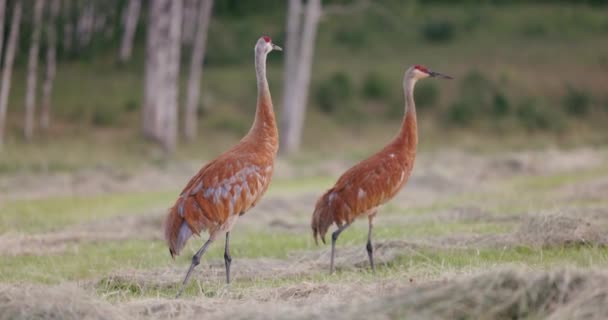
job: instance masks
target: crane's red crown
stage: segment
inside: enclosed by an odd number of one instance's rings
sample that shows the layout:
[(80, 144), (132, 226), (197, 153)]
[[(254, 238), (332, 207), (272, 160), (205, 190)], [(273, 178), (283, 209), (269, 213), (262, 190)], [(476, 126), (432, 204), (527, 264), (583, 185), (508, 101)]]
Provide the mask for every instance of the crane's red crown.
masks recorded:
[(263, 38), (266, 43), (270, 43), (271, 42), (271, 38), (268, 36), (263, 36)]
[(429, 70), (425, 67), (421, 65), (415, 65), (414, 68), (425, 73), (429, 73)]

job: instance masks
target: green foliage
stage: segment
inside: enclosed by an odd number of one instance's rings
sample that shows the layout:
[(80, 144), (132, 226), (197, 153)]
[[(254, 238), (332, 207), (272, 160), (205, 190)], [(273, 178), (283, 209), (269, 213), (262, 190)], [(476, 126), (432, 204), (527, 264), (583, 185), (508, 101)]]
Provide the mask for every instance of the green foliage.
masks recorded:
[(367, 73), (363, 81), (362, 92), (365, 98), (370, 99), (385, 99), (389, 97), (391, 93), (390, 90), (391, 84), (390, 86), (389, 82), (378, 73), (374, 72), (369, 72), (371, 73)]
[(493, 82), (480, 72), (476, 70), (471, 70), (462, 80), (459, 91), (460, 95), (450, 106), (447, 113), (447, 122), (460, 126), (470, 125), (476, 117), (486, 115), (492, 103), (494, 88)]
[(108, 127), (115, 126), (118, 124), (120, 117), (120, 112), (118, 112), (112, 108), (108, 108), (103, 106), (99, 106), (94, 109), (92, 116), (92, 124), (99, 127)]
[(221, 130), (221, 131), (233, 133), (238, 135), (242, 135), (246, 133), (248, 129), (248, 125), (243, 121), (241, 119), (228, 116), (224, 116), (213, 119), (209, 125), (212, 128), (216, 130)]
[(455, 36), (456, 29), (454, 24), (450, 21), (446, 20), (434, 20), (428, 21), (422, 26), (421, 31), (423, 38), (427, 41), (431, 43), (443, 43), (451, 41)]
[(318, 87), (315, 95), (317, 104), (322, 112), (329, 113), (335, 113), (343, 109), (342, 111), (346, 111), (352, 107), (350, 101), (353, 94), (353, 84), (349, 75), (343, 72), (336, 72), (329, 78), (321, 82)]
[(591, 99), (588, 93), (584, 91), (571, 87), (569, 87), (567, 92), (562, 101), (562, 105), (564, 109), (568, 114), (581, 117), (587, 115), (590, 110), (590, 103)]
[(510, 110), (510, 104), (507, 96), (503, 93), (499, 91), (497, 91), (494, 95), (492, 107), (492, 113), (497, 117), (503, 117), (508, 115)]
[(137, 111), (140, 107), (140, 102), (134, 99), (131, 99), (126, 101), (124, 107), (124, 111), (128, 112), (132, 112)]
[(521, 33), (523, 36), (530, 37), (540, 37), (545, 36), (548, 34), (548, 30), (546, 24), (544, 24), (542, 20), (537, 20), (539, 21), (530, 21), (524, 24), (521, 28)]
[(516, 110), (516, 115), (521, 124), (529, 130), (548, 130), (546, 129), (559, 130), (563, 128), (563, 119), (560, 118), (559, 114), (541, 105), (538, 99), (526, 98), (519, 105)]
[(354, 30), (350, 28), (341, 28), (336, 31), (334, 38), (336, 43), (346, 46), (352, 49), (362, 48), (366, 40), (366, 34), (360, 30)]
[(428, 108), (435, 107), (439, 99), (440, 94), (438, 85), (434, 82), (429, 81), (427, 82), (423, 82), (419, 84), (416, 88), (415, 93), (416, 104), (417, 108)]
[(448, 123), (460, 126), (466, 126), (472, 124), (475, 113), (475, 107), (471, 104), (464, 101), (457, 101), (450, 105), (447, 112), (447, 119)]

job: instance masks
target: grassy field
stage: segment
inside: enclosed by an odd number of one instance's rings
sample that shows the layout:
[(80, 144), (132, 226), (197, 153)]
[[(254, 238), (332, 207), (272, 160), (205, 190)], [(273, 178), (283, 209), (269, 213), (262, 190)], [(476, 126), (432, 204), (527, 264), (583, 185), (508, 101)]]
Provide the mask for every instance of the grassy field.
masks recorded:
[[(273, 182), (264, 199), (238, 222), (231, 236), (233, 284), (225, 286), (222, 238), (204, 256), (181, 300), (174, 299), (192, 255), (206, 239), (192, 238), (181, 256), (172, 261), (163, 239), (163, 217), (185, 183), (204, 163), (239, 140), (252, 123), (256, 90), (251, 56), (253, 41), (264, 32), (283, 45), (284, 7), (230, 18), (220, 5), (211, 25), (203, 82), (199, 139), (192, 143), (182, 143), (171, 157), (139, 135), (143, 69), (142, 34), (132, 63), (119, 65), (112, 50), (60, 61), (54, 96), (53, 127), (26, 144), (21, 135), (25, 59), (18, 57), (9, 104), (9, 130), (5, 146), (0, 152), (0, 320), (20, 318), (101, 319), (195, 318), (234, 319), (352, 318), (395, 319), (608, 319), (608, 132), (604, 126), (608, 119), (608, 52), (606, 7), (585, 5), (523, 4), (491, 4), (449, 5), (417, 1), (370, 1), (371, 7), (325, 16), (320, 24), (302, 153), (277, 160)], [(421, 64), (456, 77), (455, 81), (424, 80), (417, 89), (420, 141), (414, 172), (405, 189), (379, 212), (374, 231), (377, 273), (370, 272), (366, 252), (367, 220), (358, 221), (341, 235), (337, 248), (336, 274), (329, 276), (329, 245), (315, 245), (309, 225), (315, 200), (346, 169), (382, 146), (396, 133), (403, 110), (401, 87), (402, 71), (411, 64)], [(269, 56), (269, 78), (277, 113), (281, 112), (282, 57), (278, 54)]]
[[(422, 152), (409, 184), (396, 200), (383, 208), (377, 220), (374, 237), (378, 271), (371, 274), (364, 248), (367, 224), (361, 220), (343, 233), (338, 243), (336, 275), (328, 276), (329, 245), (315, 246), (308, 225), (315, 199), (347, 164), (343, 164), (311, 178), (294, 178), (289, 162), (280, 162), (276, 179), (264, 200), (238, 223), (232, 235), (233, 283), (228, 287), (224, 284), (223, 241), (217, 241), (205, 256), (181, 300), (172, 299), (193, 253), (202, 243), (202, 239), (191, 239), (183, 255), (172, 261), (162, 238), (161, 222), (167, 206), (175, 199), (179, 186), (190, 169), (174, 169), (171, 179), (150, 173), (108, 178), (92, 171), (73, 181), (70, 188), (48, 191), (44, 183), (55, 184), (59, 176), (40, 176), (35, 183), (5, 192), (0, 207), (0, 319), (40, 314), (54, 314), (61, 318), (189, 318), (195, 314), (225, 318), (283, 318), (316, 316), (345, 318), (371, 316), (385, 318), (453, 318), (454, 313), (463, 318), (553, 317), (561, 320), (581, 311), (604, 317), (608, 312), (604, 305), (578, 299), (578, 294), (598, 298), (608, 294), (600, 284), (608, 282), (608, 257), (606, 229), (608, 225), (608, 153), (605, 149), (581, 148), (565, 151), (556, 150), (470, 154), (454, 151)], [(148, 184), (149, 175), (166, 182), (162, 187)], [(97, 182), (107, 186), (102, 190), (86, 187)]]

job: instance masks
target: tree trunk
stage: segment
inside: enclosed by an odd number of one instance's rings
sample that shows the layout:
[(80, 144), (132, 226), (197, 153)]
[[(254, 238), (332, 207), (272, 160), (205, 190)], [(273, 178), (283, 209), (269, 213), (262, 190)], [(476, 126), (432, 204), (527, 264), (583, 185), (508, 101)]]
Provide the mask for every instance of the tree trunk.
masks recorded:
[(56, 22), (60, 7), (60, 0), (51, 0), (50, 7), (50, 16), (47, 29), (47, 42), (48, 40), (46, 56), (46, 73), (42, 89), (43, 90), (42, 97), (40, 124), (43, 130), (48, 130), (50, 123), (51, 95), (52, 95), (53, 84), (56, 73), (56, 47), (57, 37)]
[(186, 45), (190, 45), (194, 42), (195, 35), (197, 28), (198, 14), (201, 0), (184, 0), (183, 6), (183, 10), (182, 37), (182, 44)]
[(141, 0), (129, 0), (128, 7), (127, 5), (124, 26), (124, 31), (121, 46), (119, 58), (121, 62), (125, 62), (130, 59), (132, 50), (135, 33), (139, 17), (141, 5)]
[(184, 133), (187, 140), (191, 141), (197, 136), (197, 107), (199, 102), (200, 92), (200, 86), (201, 76), (203, 69), (203, 63), (206, 47), (206, 41), (209, 23), (210, 22), (213, 3), (213, 0), (203, 0), (198, 9), (197, 30), (194, 41), (194, 45), (191, 59), (186, 106), (184, 114)]
[(182, 0), (153, 0), (151, 2), (148, 31), (146, 45), (146, 64), (144, 90), (143, 123), (144, 135), (161, 143), (166, 152), (174, 151), (177, 141), (177, 127), (178, 91), (181, 32)]
[(5, 16), (6, 4), (6, 0), (0, 0), (0, 58), (2, 55), (3, 46), (4, 38), (4, 28)]
[(182, 24), (183, 4), (182, 0), (172, 0), (170, 12), (171, 19), (169, 32), (168, 43), (169, 56), (165, 81), (162, 89), (166, 91), (164, 100), (166, 102), (160, 105), (164, 108), (163, 117), (159, 118), (163, 134), (163, 139), (162, 143), (164, 150), (168, 153), (173, 152), (177, 146), (178, 130), (178, 114), (179, 78), (181, 51), (181, 32)]
[[(299, 49), (301, 32), (302, 0), (289, 0), (288, 4), (286, 37), (285, 42), (285, 51), (284, 74), (283, 111), (281, 115), (281, 128), (283, 137), (287, 137), (292, 129), (292, 118), (298, 102), (293, 98), (293, 93), (297, 78), (297, 66), (299, 58)], [(287, 139), (280, 139), (280, 149), (281, 153), (286, 153), (289, 148), (287, 145)]]
[(22, 8), (22, 1), (17, 1), (13, 9), (11, 27), (4, 62), (4, 68), (2, 74), (2, 84), (0, 90), (0, 146), (2, 146), (4, 141), (6, 115), (8, 98), (10, 89), (10, 83), (13, 64), (17, 48)]
[(78, 19), (77, 30), (78, 47), (83, 48), (89, 44), (92, 38), (93, 31), (95, 20), (95, 7), (94, 2), (87, 2), (81, 10), (81, 13)]
[(73, 32), (72, 15), (72, 9), (70, 0), (63, 0), (64, 2), (63, 8), (64, 16), (63, 35), (63, 39), (62, 43), (63, 51), (67, 53), (72, 49)]
[(36, 91), (38, 76), (38, 66), (42, 15), (44, 3), (44, 0), (36, 0), (34, 7), (34, 12), (33, 27), (29, 52), (27, 78), (27, 85), (25, 101), (25, 118), (24, 135), (27, 141), (31, 141), (33, 137), (36, 97)]
[(298, 151), (301, 143), (301, 139), (309, 88), (311, 70), (318, 24), (321, 14), (321, 4), (320, 0), (308, 0), (306, 6), (304, 23), (302, 27), (301, 41), (298, 47), (300, 53), (296, 63), (294, 84), (289, 93), (291, 96), (284, 99), (291, 100), (285, 106), (290, 109), (285, 109), (283, 119), (283, 139), (284, 143), (281, 149), (284, 154), (291, 154)]

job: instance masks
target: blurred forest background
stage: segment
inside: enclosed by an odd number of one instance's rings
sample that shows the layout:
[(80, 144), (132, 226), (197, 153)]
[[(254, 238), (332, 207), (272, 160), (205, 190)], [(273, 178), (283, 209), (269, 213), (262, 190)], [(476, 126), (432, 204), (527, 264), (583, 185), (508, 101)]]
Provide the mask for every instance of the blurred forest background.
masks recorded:
[[(334, 0), (286, 1), (277, 0), (253, 1), (219, 0), (214, 1), (68, 0), (4, 0), (2, 91), (7, 100), (3, 150), (0, 154), (0, 173), (31, 171), (62, 171), (108, 165), (130, 167), (146, 163), (157, 164), (176, 159), (210, 158), (240, 139), (252, 124), (256, 98), (253, 45), (262, 34), (289, 50), (287, 14), (297, 5), (300, 27), (313, 23), (312, 40), (298, 39), (297, 52), (311, 51), (312, 59), (304, 68), (311, 68), (311, 84), (294, 84), (303, 88), (305, 113), (294, 121), (304, 121), (301, 137), (282, 151), (292, 159), (307, 161), (321, 157), (356, 158), (375, 150), (396, 132), (403, 112), (401, 80), (405, 68), (416, 63), (455, 76), (456, 81), (424, 81), (416, 90), (422, 148), (434, 149), (447, 145), (471, 149), (528, 148), (550, 145), (606, 144), (608, 136), (605, 126), (608, 117), (608, 1), (389, 1)], [(269, 54), (269, 80), (282, 135), (290, 123), (287, 110), (294, 110), (285, 85), (294, 69), (289, 67), (286, 52)], [(152, 55), (172, 52), (176, 72), (163, 71), (178, 82), (162, 90), (146, 89)], [(149, 101), (154, 101), (168, 112), (170, 133), (152, 134), (142, 127)], [(158, 46), (150, 45), (150, 31), (159, 26), (167, 30), (179, 23), (179, 42), (160, 31)], [(18, 6), (22, 9), (21, 21), (15, 12)], [(154, 5), (166, 7), (154, 13)], [(11, 48), (11, 36), (17, 43)]]

